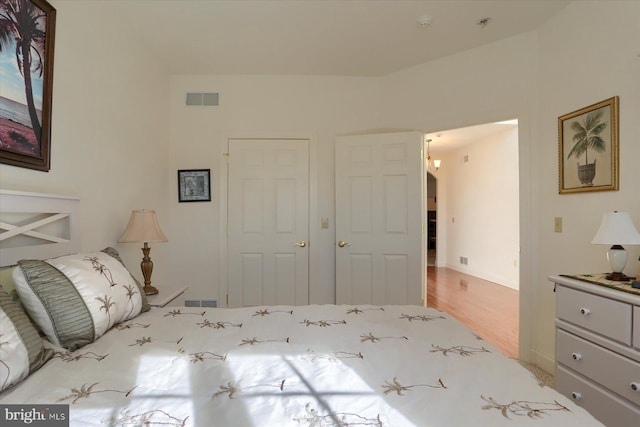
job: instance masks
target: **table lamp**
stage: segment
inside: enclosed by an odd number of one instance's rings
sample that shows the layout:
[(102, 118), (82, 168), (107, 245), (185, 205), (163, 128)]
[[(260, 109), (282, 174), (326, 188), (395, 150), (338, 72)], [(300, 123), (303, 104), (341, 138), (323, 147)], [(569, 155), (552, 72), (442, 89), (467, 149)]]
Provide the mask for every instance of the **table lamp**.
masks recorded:
[(606, 280), (619, 281), (628, 281), (634, 278), (626, 276), (623, 272), (627, 261), (627, 253), (622, 245), (640, 245), (640, 235), (634, 226), (628, 213), (615, 211), (606, 213), (603, 216), (601, 224), (595, 236), (592, 241), (593, 244), (603, 244), (612, 245), (608, 251), (607, 256), (612, 272), (606, 276)]
[(151, 276), (153, 268), (153, 263), (149, 256), (150, 251), (149, 242), (167, 242), (168, 240), (162, 231), (160, 227), (154, 210), (146, 210), (133, 210), (130, 217), (128, 225), (119, 239), (118, 243), (144, 243), (143, 252), (143, 259), (141, 263), (141, 267), (144, 279), (144, 291), (146, 295), (153, 295), (158, 294), (158, 290), (151, 285)]

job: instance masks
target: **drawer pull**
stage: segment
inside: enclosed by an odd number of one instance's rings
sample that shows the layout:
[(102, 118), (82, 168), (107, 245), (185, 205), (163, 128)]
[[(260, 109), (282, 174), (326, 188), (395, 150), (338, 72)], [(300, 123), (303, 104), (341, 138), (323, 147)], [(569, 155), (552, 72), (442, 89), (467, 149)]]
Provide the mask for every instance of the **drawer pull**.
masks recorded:
[(571, 396), (574, 400), (578, 400), (582, 398), (582, 397), (581, 393), (577, 392), (573, 392), (572, 391)]
[(572, 358), (577, 361), (581, 360), (582, 359), (582, 355), (578, 353), (572, 353)]
[(634, 391), (640, 391), (640, 383), (636, 382), (632, 382), (631, 385), (631, 389)]
[(582, 307), (584, 308), (580, 308), (580, 314), (585, 315), (585, 316), (590, 314), (590, 309), (586, 308)]

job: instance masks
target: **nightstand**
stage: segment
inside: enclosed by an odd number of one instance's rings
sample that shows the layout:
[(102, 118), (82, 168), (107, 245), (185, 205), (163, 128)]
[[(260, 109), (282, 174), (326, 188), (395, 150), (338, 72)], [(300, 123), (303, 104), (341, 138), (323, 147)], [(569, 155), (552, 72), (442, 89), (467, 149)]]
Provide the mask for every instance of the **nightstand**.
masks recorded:
[(611, 427), (637, 425), (640, 415), (640, 296), (619, 290), (571, 278), (555, 276), (549, 278), (556, 286), (556, 389), (590, 412), (603, 423)]
[(151, 295), (147, 296), (148, 303), (153, 307), (164, 307), (168, 305), (175, 300), (185, 292), (189, 288), (186, 286), (173, 291), (164, 293), (165, 292), (161, 292), (155, 295)]

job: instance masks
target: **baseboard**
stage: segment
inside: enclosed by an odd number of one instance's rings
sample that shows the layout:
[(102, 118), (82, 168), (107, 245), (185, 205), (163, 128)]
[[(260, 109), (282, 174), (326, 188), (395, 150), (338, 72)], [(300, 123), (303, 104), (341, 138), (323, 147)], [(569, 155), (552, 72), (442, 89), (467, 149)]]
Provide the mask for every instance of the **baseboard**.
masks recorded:
[(454, 270), (460, 273), (465, 274), (479, 278), (496, 284), (505, 287), (519, 291), (519, 284), (514, 284), (506, 283), (503, 277), (496, 277), (481, 271), (477, 271), (467, 267), (462, 267), (457, 264), (450, 264), (446, 263), (444, 267)]
[(551, 375), (555, 376), (555, 358), (538, 352), (534, 350), (535, 358), (534, 363), (542, 369)]

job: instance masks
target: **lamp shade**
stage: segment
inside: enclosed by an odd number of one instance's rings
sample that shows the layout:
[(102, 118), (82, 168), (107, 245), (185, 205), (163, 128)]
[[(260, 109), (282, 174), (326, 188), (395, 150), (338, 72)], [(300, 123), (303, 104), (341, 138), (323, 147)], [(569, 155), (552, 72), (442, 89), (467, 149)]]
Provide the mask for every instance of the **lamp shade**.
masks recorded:
[(146, 210), (133, 210), (130, 217), (128, 224), (118, 241), (120, 243), (158, 242), (167, 242), (168, 240), (162, 231), (160, 227), (154, 210)]
[(596, 244), (619, 245), (640, 245), (640, 235), (632, 223), (630, 216), (627, 212), (619, 212), (615, 211), (606, 213), (603, 216), (601, 224), (591, 243)]

